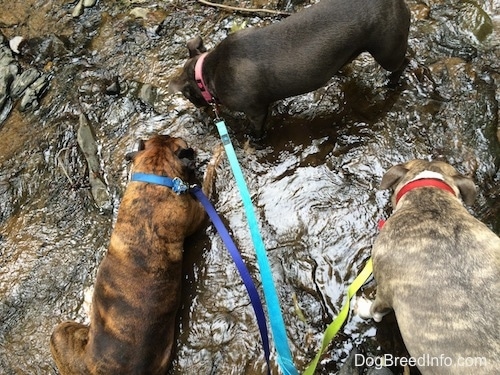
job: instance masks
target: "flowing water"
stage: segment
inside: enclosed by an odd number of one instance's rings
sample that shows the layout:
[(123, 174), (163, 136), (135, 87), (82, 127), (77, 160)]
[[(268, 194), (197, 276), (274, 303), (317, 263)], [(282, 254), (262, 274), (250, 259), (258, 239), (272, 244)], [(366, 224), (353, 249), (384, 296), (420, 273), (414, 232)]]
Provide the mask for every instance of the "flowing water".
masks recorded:
[[(127, 0), (96, 3), (75, 13), (78, 3), (59, 0), (1, 0), (0, 30), (8, 41), (18, 35), (27, 39), (19, 53), (0, 62), (15, 69), (14, 77), (30, 70), (42, 77), (39, 82), (25, 85), (33, 88), (26, 106), (12, 93), (0, 109), (0, 373), (5, 374), (57, 374), (49, 349), (49, 338), (54, 325), (66, 319), (85, 321), (84, 291), (93, 284), (98, 265), (105, 251), (128, 172), (124, 157), (136, 140), (160, 132), (182, 137), (196, 150), (201, 175), (219, 142), (211, 110), (198, 110), (180, 96), (167, 93), (167, 84), (187, 58), (186, 40), (201, 34), (209, 48), (214, 46), (230, 32), (244, 24), (256, 26), (279, 20), (278, 16), (227, 12), (192, 1)], [(496, 0), (468, 1), (408, 0), (412, 13), (408, 66), (396, 88), (388, 88), (387, 74), (365, 53), (341, 71), (327, 86), (309, 94), (276, 103), (266, 139), (248, 144), (243, 116), (224, 112), (256, 208), (281, 303), (295, 361), (300, 371), (313, 359), (327, 324), (335, 317), (344, 301), (345, 290), (367, 260), (377, 229), (377, 221), (390, 213), (389, 192), (377, 190), (383, 173), (394, 164), (414, 158), (443, 158), (476, 181), (479, 196), (470, 211), (500, 234), (500, 133), (498, 125), (500, 92), (500, 5)], [(227, 252), (213, 228), (209, 225), (186, 243), (185, 276), (176, 352), (170, 374), (264, 374), (265, 364), (258, 331), (246, 291)], [(241, 203), (226, 160), (218, 166), (213, 201), (230, 229), (255, 279), (259, 279), (255, 258)], [(322, 374), (334, 374), (354, 346), (361, 346), (377, 352), (374, 323), (352, 318), (333, 342), (317, 371)], [(297, 11), (304, 5), (304, 1), (225, 1), (225, 4)]]

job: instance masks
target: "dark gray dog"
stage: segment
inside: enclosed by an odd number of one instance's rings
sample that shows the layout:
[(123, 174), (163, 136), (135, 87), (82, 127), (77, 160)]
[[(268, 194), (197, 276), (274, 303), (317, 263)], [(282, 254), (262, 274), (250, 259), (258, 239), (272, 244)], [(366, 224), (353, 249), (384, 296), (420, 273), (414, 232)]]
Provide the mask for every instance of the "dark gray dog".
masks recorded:
[(372, 248), (373, 271), (377, 284), (376, 298), (372, 305), (358, 302), (358, 315), (371, 315), (377, 322), (393, 308), (406, 347), (422, 374), (500, 374), (500, 321), (497, 315), (500, 310), (500, 238), (485, 225), (470, 215), (462, 203), (471, 204), (475, 197), (475, 187), (473, 181), (462, 176), (446, 162), (413, 160), (408, 163), (392, 167), (383, 177), (381, 188), (394, 188), (393, 206), (395, 210), (382, 229)]
[(190, 56), (181, 75), (170, 82), (169, 88), (171, 92), (181, 91), (185, 97), (198, 107), (208, 105), (195, 79), (195, 66), (202, 55), (204, 59), (201, 71), (201, 81), (211, 97), (231, 110), (244, 112), (251, 122), (255, 135), (262, 135), (270, 104), (277, 100), (315, 90), (324, 85), (342, 66), (351, 61), (364, 51), (368, 51), (382, 67), (391, 72), (400, 72), (404, 67), (410, 21), (410, 13), (404, 0), (324, 0), (291, 16), (282, 21), (263, 28), (249, 28), (230, 35), (205, 56), (206, 50), (200, 37), (190, 40), (187, 44)]

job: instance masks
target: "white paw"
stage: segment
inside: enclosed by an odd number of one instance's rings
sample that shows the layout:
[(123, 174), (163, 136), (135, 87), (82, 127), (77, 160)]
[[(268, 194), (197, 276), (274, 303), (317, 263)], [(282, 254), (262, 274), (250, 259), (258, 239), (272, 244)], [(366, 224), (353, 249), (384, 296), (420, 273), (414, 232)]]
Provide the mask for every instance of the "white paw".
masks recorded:
[(374, 321), (378, 323), (381, 322), (382, 318), (388, 313), (374, 313), (373, 316)]
[(355, 314), (364, 319), (368, 319), (372, 318), (372, 313), (371, 315), (370, 309), (373, 303), (374, 302), (370, 300), (363, 296), (356, 298), (353, 309)]

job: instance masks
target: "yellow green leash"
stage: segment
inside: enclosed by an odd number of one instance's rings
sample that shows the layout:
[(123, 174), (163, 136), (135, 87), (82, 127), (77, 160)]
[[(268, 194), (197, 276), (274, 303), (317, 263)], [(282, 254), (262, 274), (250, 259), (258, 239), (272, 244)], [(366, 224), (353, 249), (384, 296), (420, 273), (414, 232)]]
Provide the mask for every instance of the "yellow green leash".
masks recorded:
[(303, 375), (313, 375), (316, 369), (318, 362), (330, 343), (343, 325), (349, 313), (350, 307), (350, 300), (357, 292), (370, 276), (372, 273), (372, 259), (369, 258), (363, 269), (348, 288), (347, 293), (347, 299), (344, 305), (338, 315), (327, 328), (324, 334), (321, 347), (316, 356), (303, 373)]

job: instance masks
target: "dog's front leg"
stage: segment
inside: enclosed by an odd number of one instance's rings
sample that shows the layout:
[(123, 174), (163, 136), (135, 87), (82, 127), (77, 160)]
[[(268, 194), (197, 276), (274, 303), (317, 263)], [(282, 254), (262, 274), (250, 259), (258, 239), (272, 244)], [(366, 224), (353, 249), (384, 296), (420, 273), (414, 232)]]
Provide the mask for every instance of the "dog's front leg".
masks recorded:
[(369, 319), (373, 318), (372, 314), (371, 313), (371, 307), (373, 303), (373, 300), (369, 300), (369, 299), (363, 296), (359, 297), (354, 297), (356, 298), (353, 309), (355, 315), (357, 315), (363, 319)]

